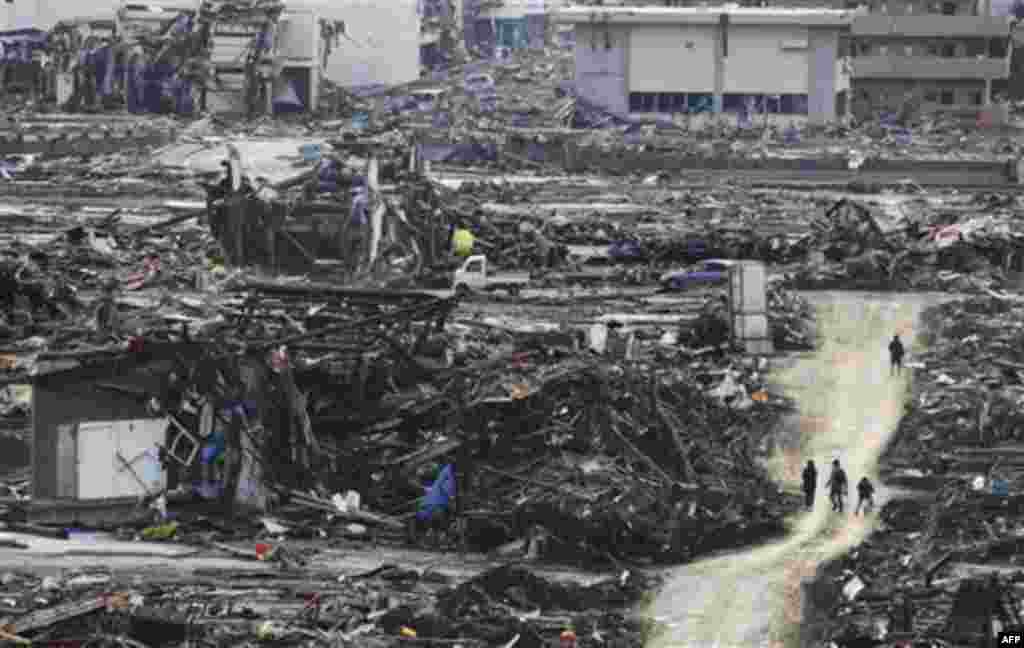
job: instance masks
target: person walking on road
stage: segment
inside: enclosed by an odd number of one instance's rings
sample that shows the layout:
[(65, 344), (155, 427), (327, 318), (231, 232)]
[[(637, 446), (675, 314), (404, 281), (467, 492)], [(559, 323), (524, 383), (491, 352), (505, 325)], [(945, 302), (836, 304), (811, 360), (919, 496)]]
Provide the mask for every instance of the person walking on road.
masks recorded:
[(902, 343), (899, 338), (899, 334), (893, 336), (893, 338), (888, 347), (890, 353), (891, 363), (891, 375), (901, 373), (903, 359), (905, 351)]
[(830, 497), (832, 504), (832, 510), (842, 513), (844, 509), (844, 499), (848, 492), (848, 482), (847, 475), (836, 458), (833, 462), (833, 469), (826, 486), (830, 488)]
[(813, 505), (817, 482), (817, 471), (813, 460), (808, 460), (802, 474), (803, 490), (805, 497), (805, 505), (809, 510), (813, 508)]
[(875, 489), (870, 480), (865, 476), (860, 481), (857, 486), (858, 494), (858, 502), (855, 511), (855, 515), (860, 513), (863, 504), (865, 516), (872, 511), (874, 505), (873, 496)]

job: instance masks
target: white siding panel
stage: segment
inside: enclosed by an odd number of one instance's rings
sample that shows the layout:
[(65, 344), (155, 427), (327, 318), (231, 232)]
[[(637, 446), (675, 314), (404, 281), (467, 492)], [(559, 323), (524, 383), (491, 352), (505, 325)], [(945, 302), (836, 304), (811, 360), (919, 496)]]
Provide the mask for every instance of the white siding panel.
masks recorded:
[(728, 36), (728, 55), (724, 62), (724, 93), (808, 93), (808, 50), (783, 50), (782, 45), (787, 42), (808, 40), (808, 30), (802, 27), (774, 26), (730, 26)]
[(645, 25), (635, 27), (632, 34), (629, 64), (629, 78), (630, 92), (694, 92), (709, 93), (714, 91), (714, 75), (715, 43), (713, 35), (714, 25)]
[(139, 496), (146, 494), (139, 480), (147, 484), (148, 490), (152, 492), (160, 490), (163, 486), (163, 474), (161, 470), (159, 480), (153, 480), (147, 465), (151, 461), (143, 454), (164, 443), (167, 424), (165, 419), (121, 421), (116, 426), (119, 452), (124, 459), (131, 464), (131, 471), (115, 456), (114, 461), (115, 470), (114, 491), (116, 497)]
[[(141, 495), (146, 491), (118, 457), (118, 452), (128, 462), (141, 480), (145, 481), (152, 476), (146, 468), (146, 460), (139, 455), (163, 442), (167, 423), (163, 418), (149, 420), (84, 422), (79, 425), (77, 449), (78, 461), (78, 498), (83, 499), (96, 499), (116, 497), (133, 497)], [(151, 481), (150, 490), (158, 490), (163, 484), (163, 475), (161, 471), (159, 481)]]
[(83, 499), (97, 499), (114, 497), (114, 462), (117, 445), (116, 422), (104, 421), (106, 422), (84, 422), (79, 425), (77, 450), (78, 498)]

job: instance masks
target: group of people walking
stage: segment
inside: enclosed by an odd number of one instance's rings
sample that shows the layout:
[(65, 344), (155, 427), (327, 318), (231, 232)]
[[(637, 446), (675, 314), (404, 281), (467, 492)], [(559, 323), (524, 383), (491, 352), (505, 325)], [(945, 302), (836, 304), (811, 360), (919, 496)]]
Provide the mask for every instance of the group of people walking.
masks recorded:
[[(829, 491), (833, 511), (843, 513), (845, 508), (845, 499), (848, 494), (848, 477), (839, 460), (835, 459), (832, 464), (832, 472), (826, 484)], [(865, 515), (873, 511), (875, 487), (865, 475), (857, 485), (858, 501), (854, 514), (860, 514), (862, 510)], [(812, 459), (806, 465), (802, 476), (805, 504), (808, 509), (813, 508), (814, 499), (817, 487), (818, 476), (817, 469)]]
[[(848, 477), (839, 460), (835, 459), (832, 463), (832, 472), (826, 484), (829, 491), (833, 511), (843, 513), (845, 508), (845, 500), (848, 495)], [(818, 481), (818, 472), (813, 460), (808, 460), (802, 474), (802, 489), (805, 496), (805, 506), (812, 510)], [(866, 515), (873, 510), (875, 488), (871, 481), (865, 476), (857, 483), (858, 501), (854, 513), (859, 514), (862, 510)], [(901, 374), (905, 349), (898, 335), (894, 335), (888, 347), (890, 355), (891, 374), (896, 375)]]

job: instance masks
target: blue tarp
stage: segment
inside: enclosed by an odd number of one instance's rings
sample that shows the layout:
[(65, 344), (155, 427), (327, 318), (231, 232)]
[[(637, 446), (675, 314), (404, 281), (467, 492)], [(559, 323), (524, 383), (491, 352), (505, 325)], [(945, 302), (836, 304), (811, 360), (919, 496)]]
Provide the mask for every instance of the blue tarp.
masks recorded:
[(465, 163), (484, 162), (492, 162), (497, 161), (497, 146), (493, 144), (469, 143), (462, 143), (458, 144), (426, 144), (421, 147), (421, 152), (423, 159), (435, 162), (461, 162)]
[(449, 112), (438, 111), (433, 115), (432, 124), (433, 128), (448, 128), (451, 124), (451, 117)]
[(388, 93), (390, 90), (389, 86), (382, 84), (366, 84), (368, 85), (352, 86), (346, 90), (355, 97), (364, 98), (368, 98), (382, 95)]
[(46, 47), (47, 33), (37, 29), (19, 29), (17, 30), (0, 31), (0, 42), (2, 59), (3, 63), (28, 63), (32, 61), (32, 51)]
[(219, 457), (221, 457), (226, 447), (226, 438), (223, 430), (217, 429), (211, 435), (204, 444), (201, 452), (200, 459), (202, 464), (207, 465), (215, 463)]
[(608, 255), (615, 259), (638, 258), (641, 254), (641, 249), (639, 243), (627, 240), (613, 243), (609, 246)]
[(437, 42), (425, 44), (420, 46), (420, 65), (430, 67), (442, 64), (444, 60), (439, 46)]
[(547, 16), (544, 14), (528, 14), (526, 17), (526, 22), (528, 46), (534, 49), (542, 49), (545, 44), (545, 35), (547, 24)]
[(420, 519), (429, 519), (437, 514), (445, 512), (448, 508), (452, 499), (456, 494), (456, 483), (453, 468), (449, 463), (442, 468), (438, 477), (428, 490), (422, 501), (416, 516)]
[(496, 44), (496, 36), (493, 25), (490, 19), (476, 19), (470, 27), (464, 31), (466, 35), (467, 47), (475, 47), (480, 49), (488, 56), (492, 55)]
[(306, 80), (302, 76), (286, 80), (286, 85), (284, 89), (274, 97), (272, 104), (274, 114), (286, 114), (302, 112), (305, 107), (301, 97), (308, 96), (306, 92)]
[(334, 160), (326, 159), (322, 159), (319, 166), (318, 175), (318, 188), (320, 193), (334, 193), (338, 191), (338, 182), (339, 176), (338, 165)]
[(580, 129), (585, 128), (601, 128), (627, 125), (631, 123), (629, 119), (624, 116), (596, 105), (580, 97), (576, 97), (575, 111), (573, 116), (572, 127)]

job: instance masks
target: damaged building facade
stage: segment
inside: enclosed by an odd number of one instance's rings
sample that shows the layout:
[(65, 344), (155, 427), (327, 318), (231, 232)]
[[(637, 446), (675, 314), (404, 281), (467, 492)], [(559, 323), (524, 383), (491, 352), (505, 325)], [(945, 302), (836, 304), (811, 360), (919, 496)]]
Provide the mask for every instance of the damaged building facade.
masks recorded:
[(849, 79), (840, 60), (840, 35), (848, 31), (853, 14), (834, 10), (794, 10), (742, 8), (733, 5), (720, 7), (678, 8), (610, 8), (572, 7), (557, 12), (557, 21), (575, 25), (575, 81), (579, 97), (618, 113), (683, 115), (737, 113), (824, 122), (844, 115)]
[(855, 17), (851, 26), (850, 69), (855, 111), (861, 118), (875, 111), (900, 111), (909, 106), (925, 112), (944, 111), (966, 111), (975, 113), (991, 105), (995, 95), (1006, 92), (1013, 46), (1011, 37), (1012, 17), (992, 16), (988, 0), (955, 0), (928, 2), (896, 0), (871, 3), (871, 13)]
[(324, 84), (352, 87), (403, 84), (418, 77), (419, 18), (413, 1), (384, 9), (371, 3), (281, 2), (196, 0), (181, 2), (120, 3), (112, 6), (102, 3), (70, 5), (60, 11), (8, 10), (7, 27), (26, 25), (52, 35), (38, 44), (44, 55), (34, 63), (39, 80), (32, 90), (64, 109), (124, 107), (133, 112), (190, 114), (200, 109), (218, 113), (272, 114), (320, 111)]

